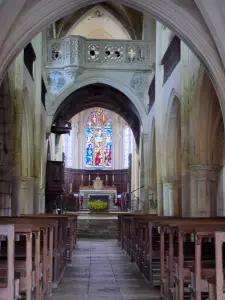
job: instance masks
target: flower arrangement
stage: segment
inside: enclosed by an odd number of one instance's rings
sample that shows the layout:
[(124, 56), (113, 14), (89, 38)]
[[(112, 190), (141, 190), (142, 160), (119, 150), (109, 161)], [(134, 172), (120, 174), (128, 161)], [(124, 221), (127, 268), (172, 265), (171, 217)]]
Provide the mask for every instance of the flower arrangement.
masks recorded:
[(99, 212), (102, 211), (107, 208), (107, 203), (103, 201), (99, 200), (94, 200), (92, 201), (88, 201), (88, 205), (90, 209), (91, 210)]

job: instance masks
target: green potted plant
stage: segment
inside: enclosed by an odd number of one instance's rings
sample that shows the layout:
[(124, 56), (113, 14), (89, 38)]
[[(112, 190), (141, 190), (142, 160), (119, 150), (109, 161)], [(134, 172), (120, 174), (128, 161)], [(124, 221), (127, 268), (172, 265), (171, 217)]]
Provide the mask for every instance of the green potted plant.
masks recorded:
[(89, 200), (88, 205), (91, 211), (98, 212), (100, 212), (104, 211), (107, 207), (107, 203), (103, 201), (99, 200), (92, 200), (94, 201), (90, 201)]

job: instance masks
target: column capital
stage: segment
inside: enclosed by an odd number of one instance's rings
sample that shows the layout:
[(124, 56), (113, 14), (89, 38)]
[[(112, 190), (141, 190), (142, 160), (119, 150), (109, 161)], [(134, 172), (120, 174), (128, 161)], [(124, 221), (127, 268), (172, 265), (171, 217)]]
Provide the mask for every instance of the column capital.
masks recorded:
[(207, 179), (217, 181), (218, 179), (219, 172), (222, 168), (222, 166), (216, 165), (198, 164), (200, 165), (192, 165), (191, 168), (191, 172), (192, 176), (196, 177), (200, 179), (205, 180)]
[(191, 165), (191, 171), (219, 171), (222, 167), (222, 165), (215, 165), (201, 164), (197, 164), (195, 165)]

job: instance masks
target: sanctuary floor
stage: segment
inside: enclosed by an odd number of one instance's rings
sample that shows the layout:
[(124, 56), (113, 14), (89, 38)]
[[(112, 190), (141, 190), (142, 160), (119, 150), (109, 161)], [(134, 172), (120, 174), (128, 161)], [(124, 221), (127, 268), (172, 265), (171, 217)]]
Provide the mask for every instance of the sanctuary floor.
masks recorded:
[(77, 248), (73, 256), (72, 264), (69, 265), (66, 270), (64, 276), (60, 285), (54, 294), (53, 300), (136, 300), (159, 300), (159, 295), (156, 290), (151, 290), (146, 282), (133, 263), (131, 263), (126, 255), (119, 247), (116, 240), (82, 240), (80, 239), (77, 244)]

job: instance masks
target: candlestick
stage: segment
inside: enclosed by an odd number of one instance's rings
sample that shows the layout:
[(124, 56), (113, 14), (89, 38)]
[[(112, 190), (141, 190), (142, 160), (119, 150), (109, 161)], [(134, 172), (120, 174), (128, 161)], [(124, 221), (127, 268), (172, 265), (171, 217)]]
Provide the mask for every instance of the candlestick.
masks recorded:
[(81, 183), (83, 186), (83, 174), (81, 174)]
[(90, 184), (90, 173), (89, 175), (89, 186)]
[(72, 193), (72, 183), (70, 183), (70, 193)]
[(108, 180), (108, 175), (106, 175), (106, 183)]

